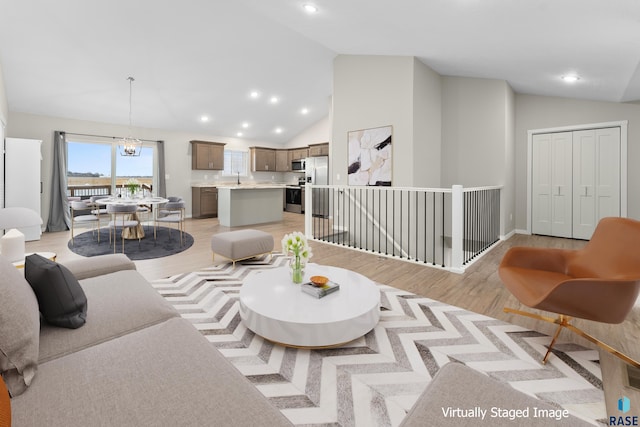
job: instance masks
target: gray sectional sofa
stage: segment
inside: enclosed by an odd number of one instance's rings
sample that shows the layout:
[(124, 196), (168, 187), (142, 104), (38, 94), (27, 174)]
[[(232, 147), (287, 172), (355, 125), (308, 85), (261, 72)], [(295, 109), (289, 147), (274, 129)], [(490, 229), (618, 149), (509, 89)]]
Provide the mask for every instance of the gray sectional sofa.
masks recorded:
[[(23, 392), (11, 399), (13, 426), (65, 426), (254, 426), (258, 425), (291, 426), (290, 422), (217, 350), (186, 320), (181, 317), (149, 284), (135, 269), (135, 265), (125, 255), (105, 255), (71, 262), (64, 264), (79, 280), (87, 299), (88, 308), (85, 324), (77, 329), (60, 328), (43, 323), (36, 344), (38, 348), (37, 369)], [(7, 297), (6, 289), (31, 290), (22, 273), (0, 256), (1, 295)], [(35, 313), (25, 313), (25, 306), (34, 308), (28, 292), (23, 292), (19, 308), (12, 316), (25, 315), (24, 325)], [(6, 335), (0, 334), (0, 347), (6, 344)], [(9, 298), (3, 298), (2, 305), (10, 303)], [(0, 322), (6, 320), (0, 312)], [(2, 369), (8, 369), (6, 359)]]
[[(245, 377), (186, 320), (182, 318), (149, 284), (135, 269), (135, 264), (124, 255), (118, 254), (76, 260), (64, 264), (78, 280), (86, 296), (88, 306), (85, 324), (77, 329), (56, 327), (40, 321), (36, 297), (22, 274), (0, 255), (0, 373), (20, 393), (11, 398), (13, 427), (134, 426), (286, 426), (292, 425)], [(587, 424), (571, 416), (560, 420), (545, 418), (516, 419), (487, 417), (483, 419), (446, 415), (446, 408), (497, 407), (513, 409), (539, 408), (556, 413), (558, 409), (524, 394), (460, 364), (450, 363), (440, 370), (403, 422), (402, 426), (532, 426), (555, 425), (579, 426)], [(29, 352), (35, 352), (35, 359), (29, 360)], [(35, 335), (35, 341), (26, 339), (29, 334)], [(29, 385), (19, 390), (23, 382)]]

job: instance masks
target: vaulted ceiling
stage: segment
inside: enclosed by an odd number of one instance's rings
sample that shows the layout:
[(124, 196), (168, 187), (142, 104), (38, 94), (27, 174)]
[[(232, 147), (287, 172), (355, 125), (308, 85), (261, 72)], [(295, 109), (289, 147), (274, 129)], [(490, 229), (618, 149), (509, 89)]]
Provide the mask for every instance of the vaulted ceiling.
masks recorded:
[[(282, 144), (327, 114), (332, 90), (332, 62), (336, 55), (413, 55), (442, 75), (505, 79), (516, 92), (618, 102), (640, 101), (640, 2), (633, 0), (395, 0), (190, 0), (186, 1), (168, 0), (0, 0), (0, 57), (10, 111), (122, 124), (129, 123), (129, 76), (133, 76), (132, 121), (135, 126), (229, 136)], [(571, 85), (562, 81), (561, 76), (575, 72), (580, 79)], [(311, 3), (319, 8), (315, 14), (307, 14), (302, 6)]]

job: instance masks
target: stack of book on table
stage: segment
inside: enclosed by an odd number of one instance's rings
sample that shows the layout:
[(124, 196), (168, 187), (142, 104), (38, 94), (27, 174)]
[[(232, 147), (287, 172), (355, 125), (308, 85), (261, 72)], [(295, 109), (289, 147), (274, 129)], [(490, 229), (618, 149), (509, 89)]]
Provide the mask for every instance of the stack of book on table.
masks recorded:
[(300, 286), (302, 291), (316, 297), (317, 298), (321, 298), (340, 289), (339, 288), (339, 284), (330, 281), (325, 284), (321, 286), (317, 286), (310, 282), (304, 283)]

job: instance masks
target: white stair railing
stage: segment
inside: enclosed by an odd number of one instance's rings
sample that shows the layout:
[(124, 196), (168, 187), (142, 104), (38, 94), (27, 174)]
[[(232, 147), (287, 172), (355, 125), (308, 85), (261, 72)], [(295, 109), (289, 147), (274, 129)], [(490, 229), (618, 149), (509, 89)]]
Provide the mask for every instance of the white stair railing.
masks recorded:
[[(361, 187), (326, 185), (308, 185), (305, 195), (305, 234), (312, 239), (411, 261), (442, 267), (455, 272), (463, 272), (468, 263), (498, 240), (499, 217), (500, 213), (499, 200), (500, 187), (484, 187), (469, 189), (456, 185), (448, 189), (382, 187)], [(314, 204), (323, 207), (314, 213)]]

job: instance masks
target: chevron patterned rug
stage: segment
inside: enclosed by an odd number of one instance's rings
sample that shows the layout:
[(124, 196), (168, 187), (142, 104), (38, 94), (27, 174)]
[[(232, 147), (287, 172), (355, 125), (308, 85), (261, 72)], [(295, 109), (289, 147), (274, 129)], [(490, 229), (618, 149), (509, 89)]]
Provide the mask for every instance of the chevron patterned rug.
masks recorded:
[(154, 281), (153, 286), (218, 349), (295, 425), (360, 426), (398, 426), (440, 367), (449, 362), (459, 362), (509, 384), (518, 390), (569, 410), (572, 414), (596, 424), (607, 417), (597, 351), (572, 344), (558, 344), (546, 366), (539, 363), (551, 338), (543, 334), (385, 285), (379, 285), (381, 296), (381, 318), (376, 328), (360, 339), (338, 348), (313, 350), (288, 348), (273, 344), (248, 330), (240, 320), (238, 296), (243, 279), (257, 270), (285, 265), (288, 260), (280, 254), (254, 259), (237, 265), (235, 269), (226, 264)]

